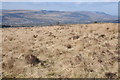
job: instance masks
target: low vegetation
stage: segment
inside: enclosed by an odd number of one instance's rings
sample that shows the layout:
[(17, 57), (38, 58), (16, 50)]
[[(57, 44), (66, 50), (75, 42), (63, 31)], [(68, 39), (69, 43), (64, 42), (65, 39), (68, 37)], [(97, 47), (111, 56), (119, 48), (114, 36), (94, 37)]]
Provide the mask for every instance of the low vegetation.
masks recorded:
[(1, 28), (3, 32), (2, 44), (3, 54), (3, 77), (12, 78), (12, 77), (19, 78), (117, 78), (118, 76), (118, 63), (120, 60), (118, 57), (118, 24), (112, 23), (98, 23), (94, 24), (84, 24), (64, 25), (40, 27), (27, 27), (7, 28)]

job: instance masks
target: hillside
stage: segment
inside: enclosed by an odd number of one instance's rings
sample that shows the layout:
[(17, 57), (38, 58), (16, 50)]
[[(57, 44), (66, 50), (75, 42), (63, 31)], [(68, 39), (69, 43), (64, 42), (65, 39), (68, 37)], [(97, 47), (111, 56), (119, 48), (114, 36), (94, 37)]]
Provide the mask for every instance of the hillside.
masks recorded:
[(76, 24), (59, 26), (39, 27), (27, 27), (7, 28), (2, 28), (3, 32), (3, 42), (2, 46), (3, 52), (3, 77), (7, 77), (7, 78), (11, 77), (24, 78), (116, 78), (118, 75), (118, 61), (120, 61), (118, 57), (118, 45), (117, 47), (118, 41), (118, 24), (112, 23), (99, 23), (95, 24)]
[(7, 25), (20, 26), (24, 25), (25, 27), (25, 25), (38, 26), (54, 25), (59, 24), (76, 24), (93, 23), (94, 21), (103, 22), (117, 22), (116, 19), (117, 21), (117, 17), (107, 14), (103, 12), (99, 12), (85, 11), (55, 11), (39, 10), (40, 11), (34, 10), (3, 10), (2, 13), (2, 17), (3, 25)]

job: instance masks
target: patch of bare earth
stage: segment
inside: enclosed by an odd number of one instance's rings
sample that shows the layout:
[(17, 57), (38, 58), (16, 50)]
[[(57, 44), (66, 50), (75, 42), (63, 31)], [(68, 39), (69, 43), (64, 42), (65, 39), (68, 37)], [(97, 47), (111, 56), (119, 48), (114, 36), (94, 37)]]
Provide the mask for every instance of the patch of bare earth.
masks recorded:
[(3, 70), (3, 77), (12, 78), (10, 77), (23, 78), (116, 78), (118, 75), (118, 61), (120, 61), (118, 57), (118, 24), (108, 23), (99, 23), (95, 24), (85, 24), (65, 25), (58, 26), (40, 27), (29, 27), (9, 28), (3, 28), (2, 48), (3, 52), (2, 57), (3, 55), (3, 62), (2, 66)]

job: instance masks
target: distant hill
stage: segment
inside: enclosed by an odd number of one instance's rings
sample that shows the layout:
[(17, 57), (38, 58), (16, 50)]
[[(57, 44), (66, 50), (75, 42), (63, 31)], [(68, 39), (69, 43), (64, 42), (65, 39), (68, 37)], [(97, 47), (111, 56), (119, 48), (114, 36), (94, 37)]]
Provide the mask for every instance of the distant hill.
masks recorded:
[(115, 23), (117, 22), (117, 17), (107, 14), (103, 12), (99, 12), (83, 11), (77, 11), (71, 12), (73, 11), (69, 12), (71, 11), (55, 11), (39, 10), (41, 11), (35, 10), (3, 10), (2, 12), (2, 16), (1, 14), (0, 17), (2, 17), (2, 24), (5, 25), (21, 26), (22, 25), (27, 26), (25, 25), (37, 26), (38, 24), (38, 26), (42, 25), (40, 26), (50, 25), (65, 24), (77, 24), (92, 23), (96, 21), (99, 22), (114, 22), (112, 23), (116, 22)]

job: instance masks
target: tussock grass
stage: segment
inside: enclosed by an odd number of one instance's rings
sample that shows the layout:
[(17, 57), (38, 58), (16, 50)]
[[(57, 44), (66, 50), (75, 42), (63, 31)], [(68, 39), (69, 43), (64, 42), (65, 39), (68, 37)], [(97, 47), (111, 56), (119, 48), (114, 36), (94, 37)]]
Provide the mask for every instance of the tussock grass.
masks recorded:
[[(94, 24), (79, 24), (69, 25), (59, 26), (59, 25), (47, 27), (31, 27), (27, 28), (23, 27), (19, 28), (3, 28), (3, 46), (2, 44), (3, 52), (3, 75), (9, 75), (9, 73), (11, 77), (16, 77), (37, 78), (87, 78), (109, 78), (113, 77), (113, 78), (118, 76), (118, 60), (119, 62), (118, 53), (118, 24), (110, 23), (98, 23)], [(36, 66), (31, 66), (31, 64), (27, 64), (25, 60), (25, 55), (29, 55), (31, 54), (37, 58), (36, 60), (41, 60), (46, 62), (43, 64), (39, 63), (38, 62)]]

